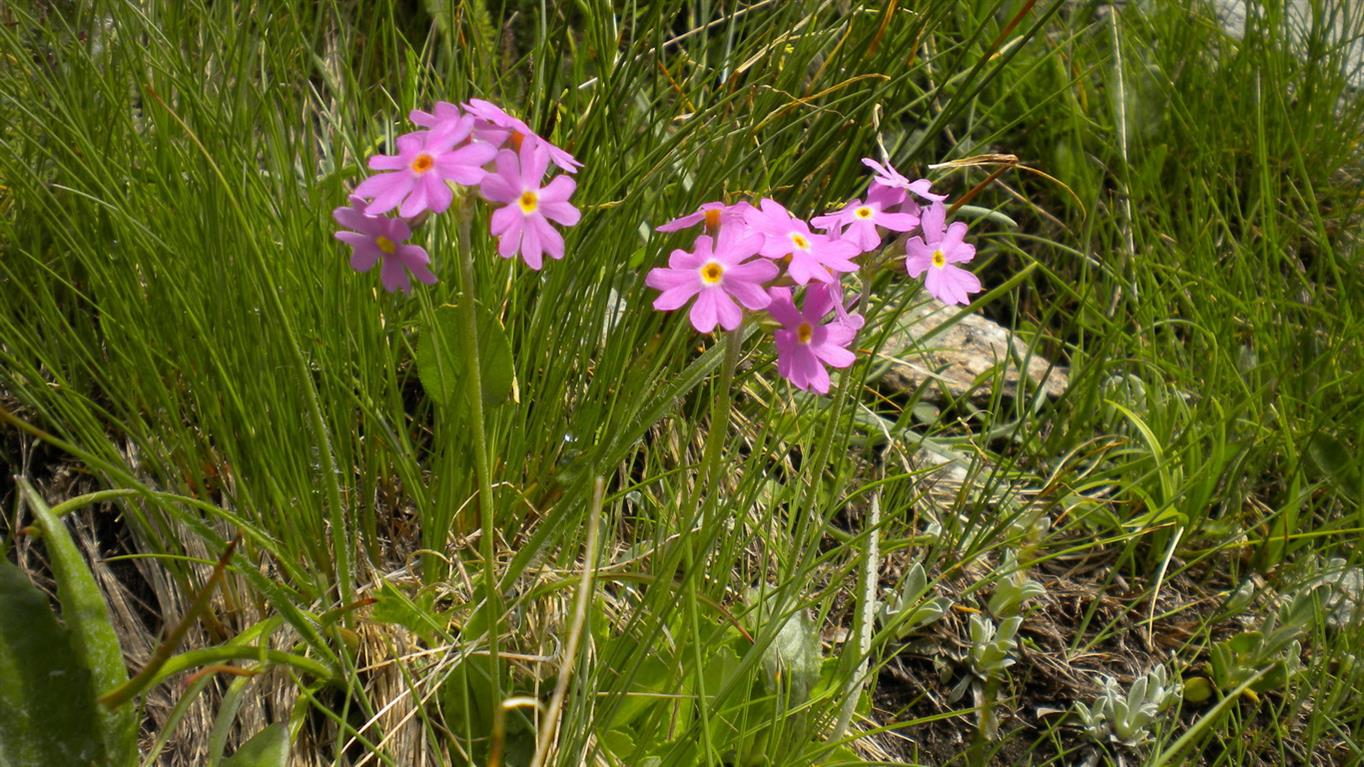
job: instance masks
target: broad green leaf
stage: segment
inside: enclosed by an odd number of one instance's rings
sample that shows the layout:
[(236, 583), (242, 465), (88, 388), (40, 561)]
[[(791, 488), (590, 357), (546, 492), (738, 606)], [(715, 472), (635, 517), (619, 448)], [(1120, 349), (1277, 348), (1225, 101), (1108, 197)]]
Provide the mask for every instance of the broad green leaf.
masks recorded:
[(266, 727), (239, 748), (233, 755), (222, 762), (222, 767), (285, 767), (289, 751), (289, 733), (287, 727), (279, 722)]
[(426, 593), (419, 594), (415, 600), (402, 593), (389, 582), (385, 581), (380, 588), (369, 616), (372, 621), (403, 626), (427, 642), (432, 643), (445, 632), (445, 622), (440, 614), (434, 607), (434, 597)]
[[(433, 401), (445, 407), (454, 402), (456, 393), (465, 390), (464, 310), (461, 306), (448, 305), (438, 308), (434, 313), (435, 325), (422, 328), (416, 352), (416, 359), (419, 376), (424, 389)], [(498, 319), (482, 307), (476, 307), (478, 322), (478, 342), (484, 404), (496, 405), (507, 399), (513, 387), (514, 373), (510, 343)]]
[[(27, 482), (21, 481), (22, 492), (39, 525), (57, 585), (62, 620), (69, 632), (71, 646), (76, 661), (90, 670), (93, 689), (97, 696), (114, 689), (128, 680), (120, 645), (110, 620), (103, 594), (66, 528)], [(131, 705), (114, 709), (100, 708), (101, 733), (110, 765), (130, 764), (136, 760), (137, 711)]]
[(1197, 704), (1207, 701), (1212, 696), (1212, 685), (1206, 677), (1196, 676), (1183, 679), (1183, 697), (1186, 702)]
[(763, 662), (766, 672), (765, 681), (770, 691), (790, 690), (789, 703), (794, 706), (805, 702), (819, 677), (821, 660), (819, 635), (815, 623), (801, 610), (790, 616), (782, 626), (764, 654)]
[(1306, 453), (1313, 468), (1331, 482), (1332, 486), (1348, 497), (1355, 498), (1361, 489), (1360, 476), (1360, 462), (1355, 452), (1334, 436), (1324, 433), (1317, 433), (1308, 440)]
[(0, 558), (0, 767), (27, 767), (31, 765), (88, 765), (127, 764), (109, 761), (101, 736), (92, 677), (72, 648), (70, 632), (59, 625), (43, 594), (9, 560)]

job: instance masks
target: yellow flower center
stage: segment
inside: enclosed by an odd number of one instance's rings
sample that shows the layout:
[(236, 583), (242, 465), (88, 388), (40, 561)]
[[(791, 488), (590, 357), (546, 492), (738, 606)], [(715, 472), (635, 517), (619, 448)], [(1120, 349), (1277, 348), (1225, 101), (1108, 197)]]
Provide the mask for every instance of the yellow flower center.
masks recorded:
[(375, 238), (375, 244), (379, 249), (382, 252), (387, 255), (391, 255), (395, 253), (397, 246), (395, 242), (388, 238), (382, 235)]
[(856, 208), (854, 212), (855, 217), (862, 219), (868, 219), (872, 217), (873, 213), (872, 209), (867, 206), (861, 206)]
[(808, 322), (801, 322), (798, 326), (796, 331), (798, 340), (802, 344), (809, 344), (813, 334), (813, 326)]
[(523, 214), (529, 215), (535, 212), (538, 208), (538, 196), (536, 192), (528, 190), (522, 193), (518, 200), (518, 204)]
[(703, 283), (707, 285), (714, 285), (721, 282), (725, 269), (720, 263), (713, 261), (709, 261), (700, 268), (700, 275)]
[(410, 165), (411, 170), (416, 173), (421, 174), (430, 170), (434, 165), (434, 158), (429, 154), (424, 152), (417, 155)]
[(932, 254), (931, 258), (933, 267), (940, 269), (944, 267), (946, 262), (946, 259), (945, 255), (941, 249), (936, 249)]
[(790, 240), (796, 248), (803, 251), (809, 249), (810, 243), (807, 238), (798, 233), (790, 233)]

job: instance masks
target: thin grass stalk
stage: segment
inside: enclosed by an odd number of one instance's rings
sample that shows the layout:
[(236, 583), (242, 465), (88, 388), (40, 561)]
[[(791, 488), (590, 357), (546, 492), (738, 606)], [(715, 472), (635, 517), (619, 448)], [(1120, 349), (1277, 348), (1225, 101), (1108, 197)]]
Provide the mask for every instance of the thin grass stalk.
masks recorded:
[(589, 511), (587, 540), (585, 546), (583, 573), (580, 580), (568, 636), (563, 651), (558, 678), (537, 739), (536, 750), (530, 767), (542, 767), (559, 727), (560, 716), (585, 626), (593, 590), (597, 558), (599, 553), (600, 521), (603, 507), (605, 486), (602, 477), (597, 477), (594, 483), (593, 501)]
[(847, 680), (844, 690), (844, 698), (836, 725), (829, 738), (829, 742), (838, 742), (844, 737), (851, 723), (868, 669), (876, 606), (876, 589), (880, 573), (879, 552), (879, 539), (881, 519), (881, 491), (878, 487), (871, 495), (869, 517), (867, 521), (868, 537), (864, 561), (863, 586), (856, 637), (856, 644), (859, 661), (857, 669)]

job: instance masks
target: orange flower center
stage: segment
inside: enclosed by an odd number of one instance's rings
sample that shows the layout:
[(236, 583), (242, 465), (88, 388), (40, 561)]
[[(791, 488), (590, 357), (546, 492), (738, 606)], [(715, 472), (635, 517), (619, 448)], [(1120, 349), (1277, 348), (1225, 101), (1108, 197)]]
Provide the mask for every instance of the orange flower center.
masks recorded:
[(519, 151), (525, 138), (525, 135), (513, 130), (509, 138), (509, 142), (514, 150)]
[(944, 267), (946, 263), (946, 259), (945, 255), (941, 249), (936, 249), (931, 256), (933, 266), (940, 269)]
[(809, 249), (810, 243), (807, 238), (798, 233), (790, 233), (790, 240), (796, 248), (803, 251)]
[(391, 255), (395, 253), (397, 246), (395, 242), (388, 238), (382, 235), (375, 238), (375, 245), (378, 247), (380, 251), (387, 255)]
[(721, 282), (725, 269), (720, 263), (713, 261), (709, 261), (700, 268), (700, 275), (703, 283), (707, 285), (714, 285)]
[(434, 158), (429, 154), (424, 152), (417, 155), (410, 165), (411, 170), (416, 173), (421, 174), (430, 170), (434, 165)]
[(713, 234), (718, 233), (720, 224), (722, 211), (719, 209), (711, 209), (705, 211), (703, 215), (705, 228), (709, 232)]
[(797, 338), (801, 344), (809, 344), (813, 334), (813, 326), (808, 322), (801, 322), (797, 328)]
[(854, 212), (855, 217), (862, 219), (868, 219), (872, 217), (873, 212), (871, 208), (867, 206), (861, 206), (856, 208)]
[(523, 214), (529, 215), (535, 212), (538, 208), (538, 195), (533, 191), (527, 190), (522, 193), (518, 200), (518, 204)]

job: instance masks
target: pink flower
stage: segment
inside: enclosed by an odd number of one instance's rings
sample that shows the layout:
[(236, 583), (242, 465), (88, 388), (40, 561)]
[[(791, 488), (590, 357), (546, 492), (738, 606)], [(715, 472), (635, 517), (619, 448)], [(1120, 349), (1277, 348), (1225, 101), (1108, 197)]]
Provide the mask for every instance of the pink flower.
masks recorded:
[(397, 139), (398, 154), (372, 156), (368, 162), (370, 169), (388, 171), (366, 178), (355, 190), (356, 195), (373, 199), (366, 209), (368, 215), (382, 214), (398, 206), (400, 216), (411, 218), (425, 211), (442, 212), (447, 209), (452, 199), (452, 192), (446, 181), (467, 185), (477, 184), (485, 173), (481, 166), (492, 160), (497, 151), (490, 145), (464, 143), (472, 131), (473, 119), (464, 117), (440, 125), (437, 130), (408, 133)]
[(723, 224), (743, 224), (745, 212), (753, 208), (750, 204), (742, 201), (731, 206), (719, 201), (703, 203), (694, 213), (678, 217), (656, 228), (660, 232), (675, 232), (704, 222), (706, 232), (714, 236)]
[(526, 264), (533, 270), (540, 270), (543, 252), (555, 259), (563, 258), (564, 244), (562, 237), (548, 222), (553, 221), (564, 226), (574, 226), (580, 219), (580, 211), (567, 201), (577, 187), (574, 180), (566, 176), (558, 176), (542, 187), (541, 182), (547, 169), (550, 154), (547, 142), (529, 136), (521, 145), (519, 153), (504, 149), (496, 155), (495, 172), (488, 173), (481, 182), (480, 191), (489, 201), (506, 204), (494, 212), (491, 218), (491, 232), (498, 237), (498, 253), (504, 258), (512, 258), (519, 250)]
[(422, 247), (404, 243), (412, 234), (406, 219), (392, 217), (367, 215), (365, 199), (353, 194), (350, 198), (351, 206), (336, 208), (332, 214), (337, 223), (353, 231), (339, 231), (333, 236), (352, 247), (351, 267), (361, 272), (368, 272), (377, 262), (382, 261), (380, 272), (381, 282), (386, 290), (409, 292), (411, 288), (408, 270), (422, 283), (433, 284), (438, 280), (429, 268), (430, 258)]
[(946, 195), (939, 195), (931, 192), (931, 182), (926, 179), (909, 180), (891, 165), (887, 163), (883, 165), (869, 158), (863, 158), (862, 163), (867, 167), (874, 171), (875, 175), (872, 182), (873, 188), (879, 187), (890, 190), (897, 190), (899, 197), (891, 205), (906, 200), (906, 192), (911, 192), (921, 198), (931, 202), (940, 202), (946, 199)]
[(423, 128), (434, 129), (453, 121), (457, 121), (464, 116), (457, 105), (444, 101), (437, 101), (432, 114), (415, 109), (409, 112), (409, 118), (413, 124)]
[(836, 300), (830, 287), (825, 285), (812, 285), (806, 290), (804, 310), (796, 310), (790, 288), (774, 288), (770, 289), (771, 301), (767, 312), (783, 326), (775, 331), (774, 338), (778, 351), (778, 372), (799, 389), (825, 394), (829, 391), (830, 381), (825, 365), (845, 369), (855, 361), (855, 354), (848, 349), (863, 323), (861, 315), (851, 315), (844, 319), (837, 317), (825, 325), (822, 318), (835, 306)]
[(690, 321), (697, 331), (708, 334), (718, 324), (726, 330), (734, 330), (742, 323), (743, 314), (737, 302), (751, 310), (760, 310), (768, 306), (770, 298), (762, 286), (777, 276), (779, 270), (775, 264), (761, 259), (745, 261), (759, 251), (762, 240), (739, 228), (723, 228), (715, 239), (707, 235), (697, 237), (693, 253), (678, 249), (671, 253), (668, 267), (656, 267), (646, 276), (646, 284), (663, 292), (653, 302), (654, 309), (669, 311), (679, 308), (692, 298), (697, 297), (690, 311)]
[(534, 133), (526, 123), (510, 115), (492, 103), (481, 99), (471, 99), (464, 106), (466, 112), (476, 118), (475, 131), (475, 138), (500, 147), (510, 140), (513, 149), (519, 150), (523, 140), (532, 137), (545, 144), (548, 149), (550, 159), (556, 166), (569, 173), (574, 173), (583, 165), (567, 152)]
[(835, 281), (834, 272), (845, 273), (856, 271), (858, 266), (847, 259), (860, 255), (857, 246), (850, 242), (835, 240), (825, 235), (813, 234), (805, 221), (794, 218), (783, 206), (771, 199), (762, 199), (759, 208), (749, 208), (745, 213), (745, 220), (754, 230), (765, 236), (760, 255), (770, 258), (789, 258), (788, 273), (797, 284), (805, 285), (811, 280), (828, 283)]
[(897, 202), (882, 186), (871, 190), (865, 203), (855, 198), (839, 211), (812, 219), (812, 224), (838, 235), (839, 239), (851, 242), (863, 252), (874, 250), (881, 245), (881, 235), (878, 228), (899, 232), (909, 231), (919, 224), (919, 216), (912, 213), (902, 212), (896, 213), (886, 210)]
[(908, 274), (913, 278), (925, 273), (925, 288), (938, 300), (948, 304), (969, 304), (968, 294), (980, 292), (982, 288), (978, 278), (970, 272), (954, 265), (971, 261), (975, 253), (975, 247), (963, 241), (968, 228), (964, 222), (954, 222), (943, 231), (945, 208), (938, 202), (924, 211), (922, 224), (923, 237), (916, 236), (908, 240), (906, 266)]

